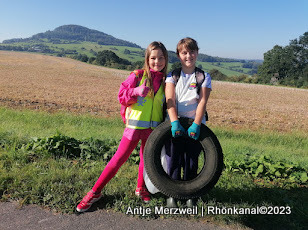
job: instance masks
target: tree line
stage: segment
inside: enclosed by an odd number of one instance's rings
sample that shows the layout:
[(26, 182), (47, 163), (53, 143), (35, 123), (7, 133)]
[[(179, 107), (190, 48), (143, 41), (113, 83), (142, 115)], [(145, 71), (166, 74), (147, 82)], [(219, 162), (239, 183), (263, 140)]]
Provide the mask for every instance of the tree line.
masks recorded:
[(308, 88), (308, 32), (306, 32), (297, 39), (291, 40), (289, 44), (284, 47), (276, 45), (270, 50), (264, 54), (264, 60), (263, 64), (259, 67), (258, 72), (258, 78), (260, 83), (285, 85), (297, 87)]
[[(228, 76), (216, 69), (209, 70), (210, 75), (214, 80), (238, 82), (261, 84), (283, 85), (304, 88), (308, 88), (308, 31), (297, 39), (291, 40), (289, 45), (284, 47), (276, 45), (270, 50), (264, 54), (264, 61), (261, 65), (254, 62), (242, 62), (242, 67), (247, 68), (252, 68), (251, 75), (243, 74), (239, 76)], [(78, 55), (74, 57), (77, 59), (95, 64), (114, 68), (132, 70), (142, 68), (143, 64), (141, 61), (135, 62), (131, 62), (125, 59), (119, 58), (113, 51), (108, 50), (98, 52), (95, 58), (88, 59), (85, 55)], [(174, 52), (169, 51), (169, 62), (172, 63), (171, 70), (181, 66)], [(197, 67), (202, 68), (202, 64)], [(130, 51), (126, 50), (127, 54)]]
[(83, 54), (80, 54), (72, 56), (74, 59), (89, 63), (103, 66), (108, 67), (120, 69), (129, 70), (139, 69), (143, 67), (143, 63), (142, 61), (130, 62), (130, 61), (126, 59), (120, 58), (117, 54), (110, 50), (105, 50), (97, 52), (95, 57), (90, 57), (90, 59), (87, 55)]
[[(96, 57), (92, 57), (88, 58), (86, 54), (81, 54), (73, 56), (73, 58), (81, 61), (103, 66), (108, 67), (120, 69), (131, 70), (139, 69), (143, 67), (143, 61), (131, 62), (125, 59), (123, 59), (119, 57), (112, 51), (108, 50), (103, 50), (105, 51), (99, 51), (96, 55)], [(254, 83), (258, 83), (255, 77), (252, 77), (248, 75), (244, 74), (243, 74), (239, 76), (233, 76), (229, 77), (218, 70), (217, 69), (213, 69), (209, 71), (209, 72), (211, 76), (214, 80), (227, 81), (237, 82)], [(173, 69), (181, 67), (181, 63), (180, 63), (177, 58), (176, 61), (172, 63), (171, 68), (172, 69)], [(202, 64), (198, 65), (199, 68), (203, 69)], [(129, 52), (124, 50), (125, 53)]]

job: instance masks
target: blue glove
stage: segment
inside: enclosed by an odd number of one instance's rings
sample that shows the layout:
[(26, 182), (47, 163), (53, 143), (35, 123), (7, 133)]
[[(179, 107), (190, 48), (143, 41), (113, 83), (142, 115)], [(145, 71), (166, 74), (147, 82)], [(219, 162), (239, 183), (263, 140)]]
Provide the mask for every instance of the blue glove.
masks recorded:
[(199, 138), (200, 132), (200, 125), (198, 125), (195, 123), (194, 123), (188, 128), (187, 132), (188, 136), (193, 139), (196, 140)]
[(179, 137), (185, 134), (185, 130), (180, 123), (179, 120), (177, 120), (172, 122), (171, 123), (172, 127), (171, 128), (172, 135), (174, 138)]

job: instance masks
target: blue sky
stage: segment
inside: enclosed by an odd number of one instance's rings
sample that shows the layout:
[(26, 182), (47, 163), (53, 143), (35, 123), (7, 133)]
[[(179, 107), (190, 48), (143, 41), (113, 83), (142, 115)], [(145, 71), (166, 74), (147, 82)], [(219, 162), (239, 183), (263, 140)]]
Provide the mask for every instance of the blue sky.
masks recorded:
[(204, 53), (212, 56), (247, 59), (263, 59), (263, 54), (277, 45), (283, 46), (288, 45), (290, 40), (297, 38), (308, 31), (308, 0), (185, 0), (145, 0), (128, 1), (124, 0), (90, 0), (86, 1), (74, 0), (55, 0), (51, 1), (33, 0), (0, 0), (0, 42), (6, 39), (17, 38), (25, 38), (41, 32), (52, 30), (61, 25), (74, 24), (83, 26), (106, 33), (118, 38), (133, 42), (144, 48), (154, 40), (162, 41), (169, 50), (175, 51), (176, 43), (182, 38), (188, 36), (197, 40), (200, 48), (200, 53)]

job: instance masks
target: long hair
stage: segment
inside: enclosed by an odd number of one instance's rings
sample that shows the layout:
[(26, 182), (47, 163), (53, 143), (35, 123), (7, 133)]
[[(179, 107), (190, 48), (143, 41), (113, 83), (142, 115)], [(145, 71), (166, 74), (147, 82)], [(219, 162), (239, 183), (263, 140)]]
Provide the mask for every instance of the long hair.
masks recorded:
[[(149, 60), (152, 50), (154, 50), (161, 49), (161, 50), (163, 53), (165, 60), (165, 66), (160, 72), (164, 73), (163, 74), (163, 83), (167, 74), (168, 64), (168, 53), (165, 47), (162, 43), (158, 41), (154, 41), (148, 46), (145, 52), (145, 60), (143, 68), (146, 72), (148, 81), (147, 86), (150, 87), (151, 91), (154, 92), (153, 83), (150, 71)], [(154, 95), (153, 93), (152, 95)]]

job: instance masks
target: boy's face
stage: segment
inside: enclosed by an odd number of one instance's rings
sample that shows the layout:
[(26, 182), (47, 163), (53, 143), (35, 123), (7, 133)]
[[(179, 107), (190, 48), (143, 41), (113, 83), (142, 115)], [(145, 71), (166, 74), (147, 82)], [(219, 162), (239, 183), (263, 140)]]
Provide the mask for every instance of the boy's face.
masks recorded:
[(188, 48), (183, 47), (182, 48), (179, 53), (179, 55), (178, 55), (182, 65), (182, 67), (191, 68), (195, 67), (196, 59), (197, 61), (198, 51), (196, 50), (192, 51), (187, 49)]

